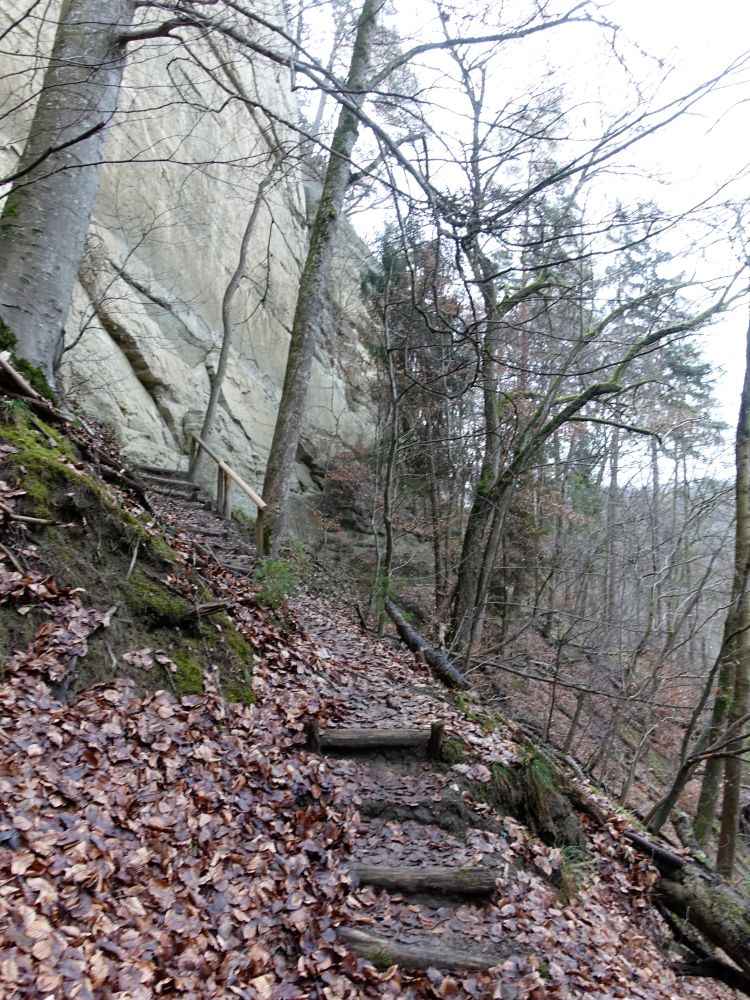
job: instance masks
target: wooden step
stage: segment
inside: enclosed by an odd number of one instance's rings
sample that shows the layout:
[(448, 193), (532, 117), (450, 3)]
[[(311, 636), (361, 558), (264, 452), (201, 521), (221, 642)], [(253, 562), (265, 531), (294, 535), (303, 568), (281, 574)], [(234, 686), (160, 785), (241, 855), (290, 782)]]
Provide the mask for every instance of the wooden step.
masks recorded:
[(145, 477), (153, 476), (187, 480), (190, 471), (186, 469), (174, 469), (144, 465), (138, 465), (134, 468), (140, 476)]
[(434, 968), (439, 970), (455, 972), (466, 971), (479, 971), (499, 964), (505, 960), (501, 955), (480, 956), (476, 952), (450, 947), (440, 941), (410, 944), (403, 944), (397, 939), (383, 936), (358, 928), (339, 927), (338, 934), (355, 954), (370, 961), (379, 969), (386, 969), (395, 964), (405, 969), (419, 969)]
[(171, 499), (178, 500), (187, 503), (198, 496), (198, 492), (197, 488), (192, 491), (186, 491), (166, 488), (146, 483), (146, 489), (149, 494), (154, 494)]
[(500, 874), (497, 870), (481, 867), (462, 868), (430, 865), (416, 866), (391, 866), (382, 864), (376, 865), (359, 863), (351, 865), (350, 870), (359, 882), (395, 892), (412, 893), (434, 893), (443, 895), (490, 896), (495, 892)]
[(401, 728), (393, 729), (333, 729), (321, 730), (315, 722), (308, 726), (308, 739), (310, 748), (318, 752), (375, 752), (397, 749), (424, 749), (430, 757), (439, 757), (444, 733), (444, 723), (434, 722), (429, 730)]
[(165, 476), (159, 476), (150, 474), (141, 477), (145, 484), (152, 488), (157, 487), (161, 487), (172, 488), (180, 490), (197, 491), (199, 487), (188, 479)]

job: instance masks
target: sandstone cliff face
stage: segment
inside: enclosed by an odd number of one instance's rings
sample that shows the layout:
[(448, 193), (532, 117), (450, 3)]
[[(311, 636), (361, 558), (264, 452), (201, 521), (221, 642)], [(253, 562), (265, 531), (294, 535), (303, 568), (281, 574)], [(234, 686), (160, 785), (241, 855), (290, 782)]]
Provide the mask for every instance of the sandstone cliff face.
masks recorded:
[[(178, 43), (159, 39), (131, 51), (116, 122), (112, 126), (100, 191), (72, 312), (67, 323), (62, 380), (67, 393), (89, 413), (110, 423), (120, 438), (127, 461), (175, 467), (186, 465), (191, 432), (200, 428), (221, 341), (221, 298), (237, 262), (240, 245), (260, 180), (276, 167), (251, 243), (247, 272), (233, 304), (234, 344), (216, 425), (215, 446), (252, 485), (261, 484), (280, 395), (298, 281), (306, 247), (308, 228), (298, 134), (284, 123), (298, 121), (289, 71), (200, 40), (193, 47), (204, 67), (200, 67)], [(362, 338), (369, 322), (358, 296), (358, 245), (353, 238), (341, 258), (328, 307), (320, 319), (319, 344), (311, 380), (303, 445), (312, 465), (345, 448), (360, 448), (372, 441), (374, 418), (369, 396), (372, 367)], [(19, 57), (0, 55), (0, 107), (13, 108), (40, 83), (39, 71), (31, 72), (33, 52), (48, 50), (54, 25), (29, 19), (13, 31)], [(1, 166), (7, 172), (18, 158), (31, 105), (0, 118)], [(298, 487), (303, 491), (313, 486), (306, 464), (298, 465)], [(6, 22), (26, 7), (14, 0), (0, 16)], [(268, 17), (279, 19), (279, 11), (269, 7)], [(239, 90), (245, 101), (228, 96)], [(257, 106), (271, 110), (270, 120)]]

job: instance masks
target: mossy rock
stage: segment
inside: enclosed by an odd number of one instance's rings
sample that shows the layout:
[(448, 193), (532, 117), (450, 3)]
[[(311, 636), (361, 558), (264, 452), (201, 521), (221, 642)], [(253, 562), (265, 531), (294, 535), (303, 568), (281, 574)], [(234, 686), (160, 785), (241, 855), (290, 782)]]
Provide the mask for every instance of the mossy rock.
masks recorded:
[(12, 351), (15, 347), (17, 343), (17, 338), (5, 321), (0, 318), (0, 351)]
[(188, 602), (178, 595), (172, 593), (165, 585), (152, 580), (140, 573), (135, 573), (123, 586), (125, 600), (130, 611), (155, 626), (177, 626), (184, 623), (190, 616), (191, 608)]
[(577, 815), (565, 790), (564, 778), (549, 758), (535, 747), (526, 745), (523, 762), (514, 766), (506, 766), (496, 763), (491, 765), (492, 778), (488, 785), (479, 785), (485, 798), (498, 810), (514, 817), (529, 827), (541, 840), (554, 847), (572, 846), (583, 848), (586, 842)]

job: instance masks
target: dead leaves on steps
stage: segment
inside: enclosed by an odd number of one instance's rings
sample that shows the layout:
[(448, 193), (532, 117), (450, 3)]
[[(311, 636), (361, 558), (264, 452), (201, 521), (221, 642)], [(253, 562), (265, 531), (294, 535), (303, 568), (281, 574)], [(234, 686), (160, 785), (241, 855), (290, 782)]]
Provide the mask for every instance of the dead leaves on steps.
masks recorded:
[[(353, 998), (492, 997), (514, 1000), (591, 996), (636, 998), (717, 997), (716, 988), (677, 984), (650, 939), (646, 893), (654, 874), (644, 860), (623, 868), (616, 828), (598, 832), (589, 881), (567, 905), (549, 885), (547, 873), (562, 866), (562, 852), (539, 843), (507, 816), (494, 833), (465, 826), (455, 835), (385, 817), (364, 823), (353, 808), (367, 766), (362, 762), (323, 759), (303, 748), (305, 725), (315, 719), (323, 727), (429, 726), (438, 716), (489, 762), (513, 763), (520, 751), (502, 732), (487, 734), (439, 699), (426, 674), (384, 646), (364, 644), (343, 618), (310, 601), (289, 617), (284, 632), (254, 605), (248, 582), (201, 564), (219, 599), (231, 601), (238, 625), (259, 656), (255, 685), (258, 707), (228, 707), (215, 691), (178, 703), (164, 692), (139, 701), (123, 682), (95, 687), (67, 706), (52, 696), (48, 681), (104, 622), (49, 580), (4, 574), (6, 600), (45, 603), (50, 628), (14, 661), (0, 692), (0, 995), (138, 999), (162, 996), (337, 1000)], [(407, 850), (434, 858), (443, 844), (453, 863), (471, 867), (495, 855), (504, 873), (499, 892), (485, 908), (468, 905), (418, 906), (396, 893), (351, 884), (351, 859), (363, 846), (391, 867)], [(361, 935), (395, 937), (401, 947), (423, 947), (426, 936), (442, 949), (464, 939), (464, 951), (501, 964), (462, 973), (374, 966), (355, 957), (340, 931), (347, 925)], [(439, 775), (388, 776), (388, 761), (372, 778), (373, 791), (398, 786), (400, 806), (441, 796), (460, 777), (488, 781), (487, 765), (458, 764)], [(465, 818), (491, 815), (488, 804), (464, 798)]]

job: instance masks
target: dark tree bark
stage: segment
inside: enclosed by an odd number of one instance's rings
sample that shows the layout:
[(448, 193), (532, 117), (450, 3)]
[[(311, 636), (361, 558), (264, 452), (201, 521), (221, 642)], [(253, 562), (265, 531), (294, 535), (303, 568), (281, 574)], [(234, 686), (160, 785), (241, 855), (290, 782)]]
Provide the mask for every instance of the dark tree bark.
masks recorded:
[(400, 637), (411, 650), (423, 656), (425, 661), (430, 667), (435, 676), (447, 686), (453, 688), (469, 688), (469, 683), (464, 676), (441, 651), (431, 646), (413, 629), (408, 624), (389, 599), (385, 603), (385, 609), (394, 623)]
[(736, 438), (736, 511), (734, 637), (727, 717), (727, 727), (740, 727), (728, 747), (724, 765), (721, 825), (717, 857), (717, 869), (726, 877), (730, 877), (734, 867), (739, 829), (743, 760), (742, 753), (749, 749), (747, 742), (748, 724), (740, 722), (747, 714), (750, 707), (750, 593), (748, 589), (750, 565), (750, 325), (746, 342), (746, 364)]
[(359, 123), (356, 111), (362, 107), (366, 96), (366, 79), (378, 16), (385, 0), (365, 0), (358, 22), (350, 66), (345, 88), (352, 110), (342, 105), (333, 139), (322, 191), (311, 233), (309, 247), (300, 283), (291, 336), (284, 383), (263, 488), (263, 496), (269, 506), (267, 517), (271, 556), (277, 554), (283, 532), (288, 500), (312, 365), (318, 319), (323, 307), (323, 299), (330, 273), (337, 230), (351, 174), (351, 154), (358, 135)]

